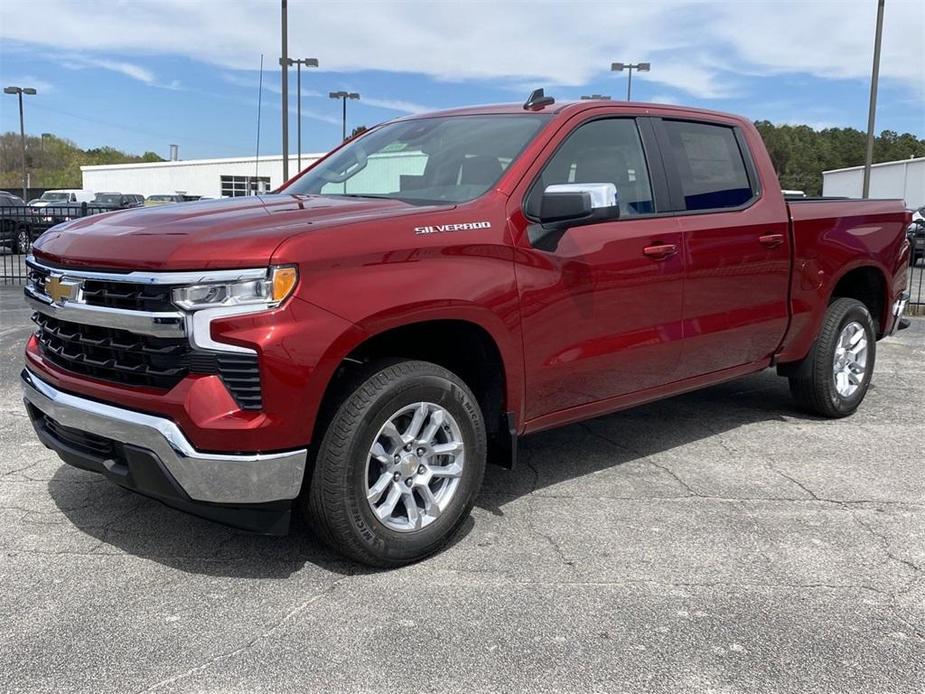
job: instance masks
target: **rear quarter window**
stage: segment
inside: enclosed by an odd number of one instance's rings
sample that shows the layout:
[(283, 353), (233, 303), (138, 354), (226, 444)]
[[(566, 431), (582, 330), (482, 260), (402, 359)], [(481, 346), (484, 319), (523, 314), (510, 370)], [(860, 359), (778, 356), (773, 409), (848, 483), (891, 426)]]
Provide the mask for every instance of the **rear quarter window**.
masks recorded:
[(676, 165), (686, 211), (735, 208), (747, 203), (755, 194), (750, 183), (744, 158), (737, 141), (733, 128), (719, 125), (681, 121), (666, 121), (664, 125), (673, 159)]

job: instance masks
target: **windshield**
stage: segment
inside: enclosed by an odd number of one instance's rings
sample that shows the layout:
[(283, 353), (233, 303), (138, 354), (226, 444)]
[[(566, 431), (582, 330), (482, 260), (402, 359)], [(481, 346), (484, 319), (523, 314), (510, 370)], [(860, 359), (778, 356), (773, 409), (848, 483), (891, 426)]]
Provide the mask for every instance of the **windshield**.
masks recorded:
[(122, 196), (118, 194), (100, 194), (95, 197), (94, 202), (101, 204), (121, 204), (121, 200)]
[(44, 201), (69, 201), (69, 194), (64, 192), (46, 192), (41, 195), (40, 199)]
[(391, 198), (413, 203), (464, 202), (476, 198), (491, 188), (539, 130), (548, 117), (536, 114), (512, 115), (461, 116), (418, 119), (388, 124), (346, 145), (338, 152), (312, 169), (281, 192), (311, 194)]
[(170, 195), (152, 195), (147, 198), (147, 200), (152, 201), (174, 201), (174, 196)]

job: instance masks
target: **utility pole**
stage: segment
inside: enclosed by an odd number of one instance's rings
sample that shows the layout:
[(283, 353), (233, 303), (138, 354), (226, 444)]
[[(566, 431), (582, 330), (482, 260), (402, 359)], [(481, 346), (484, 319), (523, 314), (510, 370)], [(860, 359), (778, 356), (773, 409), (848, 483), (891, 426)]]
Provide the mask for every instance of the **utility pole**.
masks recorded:
[(283, 183), (289, 179), (289, 163), (288, 118), (288, 69), (289, 65), (287, 27), (287, 0), (281, 0), (281, 56), (280, 60), (281, 72), (281, 95), (282, 117), (282, 147)]
[(885, 0), (878, 0), (878, 7), (874, 48), (870, 95), (865, 163), (863, 173), (862, 198), (869, 198), (871, 169), (873, 154), (876, 107), (881, 47), (884, 9)]
[(28, 195), (27, 190), (29, 181), (26, 170), (26, 149), (24, 127), (23, 94), (30, 95), (34, 95), (38, 92), (33, 88), (23, 88), (16, 86), (9, 86), (4, 88), (4, 93), (18, 95), (21, 138), (21, 161), (22, 183), (22, 197), (24, 201), (28, 201)]

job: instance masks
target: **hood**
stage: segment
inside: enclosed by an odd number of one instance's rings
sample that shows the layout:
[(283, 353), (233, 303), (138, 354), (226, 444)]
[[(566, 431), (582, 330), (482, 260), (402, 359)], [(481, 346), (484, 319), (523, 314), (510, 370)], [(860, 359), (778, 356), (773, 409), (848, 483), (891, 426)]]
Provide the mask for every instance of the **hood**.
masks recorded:
[(204, 201), (116, 211), (75, 220), (53, 227), (34, 242), (33, 251), (37, 258), (61, 265), (102, 269), (173, 270), (257, 267), (268, 265), (275, 249), (288, 237), (333, 225), (364, 221), (435, 209), (411, 205), (397, 200), (296, 195), (268, 195)]

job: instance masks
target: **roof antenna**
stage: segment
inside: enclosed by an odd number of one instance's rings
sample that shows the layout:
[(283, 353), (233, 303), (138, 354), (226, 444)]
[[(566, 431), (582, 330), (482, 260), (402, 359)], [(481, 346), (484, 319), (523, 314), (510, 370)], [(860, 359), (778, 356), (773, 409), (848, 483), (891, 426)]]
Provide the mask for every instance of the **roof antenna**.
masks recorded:
[(550, 96), (545, 96), (543, 88), (533, 90), (523, 106), (523, 110), (539, 110), (547, 106), (555, 103), (555, 99)]

